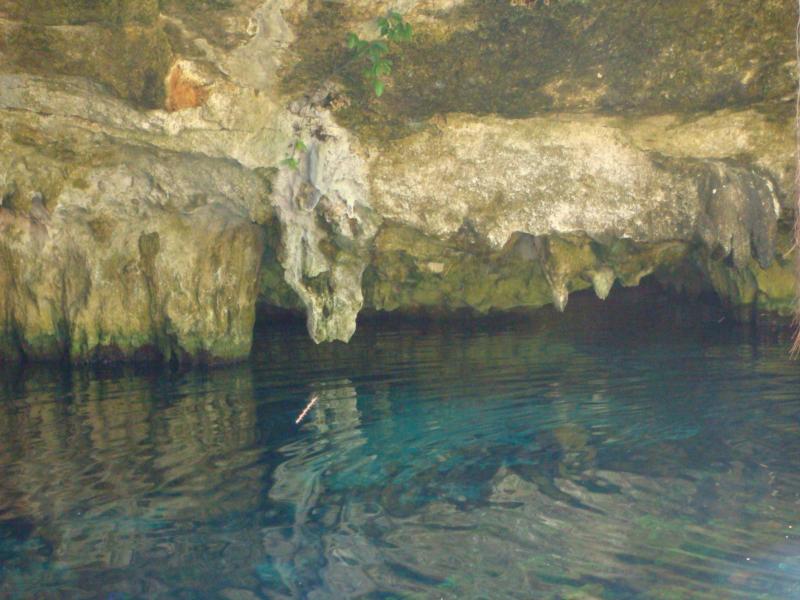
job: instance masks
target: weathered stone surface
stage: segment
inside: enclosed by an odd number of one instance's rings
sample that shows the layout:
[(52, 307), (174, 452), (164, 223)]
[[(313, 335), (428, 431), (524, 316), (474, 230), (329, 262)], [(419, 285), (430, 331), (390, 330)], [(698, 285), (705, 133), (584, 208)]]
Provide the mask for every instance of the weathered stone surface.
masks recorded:
[(132, 147), (115, 146), (114, 156), (99, 164), (84, 167), (80, 177), (64, 182), (49, 211), (35, 191), (27, 209), (0, 207), (0, 278), (3, 282), (0, 307), (6, 349), (33, 359), (68, 358), (75, 361), (147, 358), (158, 355), (168, 359), (189, 357), (213, 360), (233, 360), (249, 352), (255, 315), (256, 284), (265, 238), (252, 217), (266, 214), (261, 204), (268, 198), (263, 180), (231, 163), (213, 159), (190, 157)]
[[(14, 120), (12, 138), (30, 130), (30, 140), (20, 152), (35, 152), (42, 144), (39, 128), (46, 126), (63, 152), (49, 162), (39, 158), (36, 169), (53, 177), (30, 173), (31, 169), (17, 162), (9, 166), (7, 181), (7, 204), (23, 205), (31, 192), (53, 179), (44, 196), (49, 204), (56, 197), (64, 175), (61, 171), (81, 170), (73, 137), (84, 138), (91, 129), (113, 137), (109, 147), (133, 141), (186, 154), (196, 152), (223, 158), (232, 158), (248, 168), (269, 173), (275, 180), (274, 202), (252, 218), (265, 223), (264, 213), (276, 212), (286, 238), (277, 257), (284, 265), (287, 280), (305, 302), (315, 339), (348, 339), (354, 330), (356, 316), (361, 306), (360, 278), (369, 252), (365, 243), (374, 235), (374, 218), (365, 199), (366, 181), (361, 154), (351, 149), (350, 135), (310, 103), (297, 104), (291, 112), (275, 103), (275, 99), (224, 81), (215, 81), (208, 69), (192, 78), (203, 86), (187, 91), (182, 75), (196, 68), (190, 61), (181, 61), (174, 67), (183, 74), (174, 78), (168, 107), (172, 112), (141, 113), (109, 97), (98, 88), (79, 80), (31, 77), (22, 75), (5, 76), (5, 85), (0, 93), (0, 104), (10, 111), (8, 118)], [(297, 151), (298, 169), (276, 168), (300, 140), (305, 140), (305, 150)], [(209, 181), (210, 191), (225, 182)], [(85, 144), (89, 156), (96, 154), (89, 144)], [(191, 160), (184, 167), (192, 169)]]
[(165, 106), (168, 111), (173, 111), (202, 106), (207, 100), (211, 83), (207, 77), (197, 71), (193, 63), (181, 60), (173, 65), (166, 79), (166, 97)]
[(94, 0), (4, 0), (3, 11), (10, 18), (38, 25), (67, 25), (91, 23), (114, 25), (131, 22), (150, 24), (159, 16), (159, 0), (116, 0), (109, 2), (98, 2)]
[[(3, 191), (5, 206), (26, 209), (31, 193), (42, 193), (44, 203), (52, 209), (63, 201), (59, 196), (65, 180), (86, 178), (81, 174), (97, 162), (103, 164), (119, 153), (119, 146), (134, 142), (151, 149), (154, 167), (149, 176), (158, 184), (172, 176), (158, 168), (159, 148), (169, 149), (177, 167), (196, 180), (193, 192), (209, 197), (239, 184), (220, 172), (206, 178), (196, 165), (200, 159), (193, 151), (228, 160), (233, 159), (253, 178), (274, 180), (258, 201), (247, 195), (247, 213), (252, 220), (263, 225), (273, 213), (281, 222), (282, 241), (275, 257), (283, 266), (285, 279), (302, 300), (309, 315), (309, 329), (316, 340), (350, 339), (362, 301), (360, 282), (369, 254), (368, 242), (374, 236), (376, 218), (366, 199), (367, 182), (363, 158), (349, 134), (311, 104), (297, 105), (292, 112), (278, 107), (273, 99), (217, 83), (202, 106), (177, 111), (142, 114), (105, 95), (95, 86), (72, 80), (56, 80), (14, 75), (3, 77), (6, 84), (0, 92), (0, 105), (6, 108), (7, 140), (15, 149), (7, 158)], [(297, 152), (298, 168), (277, 167), (287, 155)], [(305, 140), (303, 150), (292, 149), (299, 140)], [(102, 139), (101, 149), (92, 144)]]
[[(0, 302), (0, 355), (87, 360), (153, 354), (231, 359), (247, 355), (256, 302), (306, 311), (310, 335), (317, 341), (351, 338), (360, 309), (444, 312), (466, 308), (480, 312), (553, 304), (563, 310), (572, 291), (592, 288), (601, 299), (652, 274), (680, 288), (710, 288), (743, 313), (759, 307), (786, 313), (794, 305), (787, 224), (792, 217), (795, 173), (792, 99), (794, 87), (793, 3), (770, 0), (757, 10), (734, 0), (679, 1), (671, 3), (556, 0), (549, 3), (412, 0), (335, 3), (298, 0), (124, 0), (106, 4), (79, 0), (7, 1), (0, 8)], [(377, 35), (374, 19), (392, 8), (402, 11), (417, 30), (416, 42), (393, 48), (394, 71), (380, 100), (365, 84), (362, 62), (351, 60), (342, 41), (349, 30), (368, 38)]]
[(173, 55), (168, 38), (159, 26), (135, 24), (113, 27), (95, 24), (49, 26), (32, 24), (27, 21), (4, 21), (0, 18), (0, 70), (7, 72), (20, 72), (47, 75), (57, 74), (81, 76), (91, 78), (107, 86), (118, 96), (146, 108), (160, 107), (165, 99), (163, 80), (171, 64)]
[[(378, 240), (372, 304), (387, 309), (431, 304), (452, 307), (468, 305), (479, 310), (541, 305), (550, 301), (563, 310), (570, 292), (593, 285), (600, 297), (606, 296), (615, 278), (627, 286), (656, 271), (674, 268), (699, 243), (718, 261), (731, 257), (733, 267), (719, 265), (722, 270), (742, 270), (756, 258), (763, 270), (771, 266), (774, 256), (782, 195), (776, 183), (791, 163), (791, 144), (786, 135), (783, 148), (772, 146), (774, 173), (724, 155), (734, 139), (748, 131), (747, 121), (733, 118), (743, 131), (731, 135), (731, 124), (719, 121), (729, 135), (722, 138), (721, 147), (708, 148), (711, 158), (688, 157), (685, 153), (663, 154), (672, 148), (669, 135), (686, 136), (679, 126), (663, 130), (654, 151), (641, 131), (651, 129), (650, 119), (621, 121), (613, 118), (563, 114), (523, 120), (451, 115), (446, 122), (372, 151), (372, 205), (386, 219), (444, 243), (429, 250), (406, 234), (398, 244), (390, 241), (396, 234), (382, 233)], [(525, 254), (528, 265), (500, 266), (496, 258), (511, 247), (515, 255)], [(426, 273), (425, 264), (449, 256), (442, 273)], [(472, 247), (457, 249), (465, 236), (471, 237)], [(400, 291), (410, 286), (415, 290), (410, 298)], [(743, 305), (742, 296), (723, 295)], [(704, 133), (713, 138), (715, 133), (711, 127)], [(527, 239), (529, 250), (520, 250)]]
[[(779, 173), (756, 173), (751, 167), (682, 156), (669, 157), (653, 150), (640, 136), (629, 136), (629, 131), (636, 133), (639, 124), (602, 117), (562, 114), (519, 121), (451, 114), (446, 123), (375, 149), (372, 169), (373, 203), (384, 217), (405, 222), (433, 236), (451, 236), (467, 219), (492, 246), (501, 248), (515, 231), (544, 236), (554, 232), (582, 231), (593, 237), (621, 237), (643, 242), (691, 238), (702, 215), (719, 222), (725, 211), (747, 223), (754, 223), (758, 218), (776, 221), (780, 195), (771, 179), (779, 177), (792, 162), (790, 136), (785, 136)], [(746, 200), (752, 196), (768, 202), (752, 209)], [(743, 192), (743, 197), (717, 197), (716, 189), (722, 195)], [(669, 145), (661, 140), (656, 148), (665, 149)], [(712, 138), (715, 132), (709, 129), (704, 133)], [(673, 134), (665, 129), (662, 138)]]
[(350, 135), (312, 105), (295, 106), (297, 140), (310, 140), (293, 146), (289, 160), (297, 160), (296, 167), (280, 169), (276, 179), (274, 199), (281, 225), (282, 241), (279, 259), (283, 267), (285, 280), (298, 296), (306, 308), (309, 333), (316, 342), (336, 340), (348, 341), (355, 331), (356, 318), (363, 304), (361, 277), (368, 261), (370, 243), (376, 232), (378, 219), (369, 204), (366, 164)]
[(512, 121), (491, 117), (449, 116), (447, 124), (395, 142), (377, 155), (373, 169), (373, 203), (385, 217), (407, 223), (433, 236), (452, 236), (467, 220), (492, 247), (501, 248), (515, 231), (541, 236), (556, 232), (584, 231), (591, 236), (628, 237), (640, 241), (660, 241), (691, 236), (701, 203), (691, 180), (658, 167), (647, 153), (632, 146), (607, 120), (589, 117), (563, 116)]
[[(366, 135), (393, 136), (436, 114), (459, 112), (500, 115), (517, 118), (553, 111), (583, 111), (655, 113), (707, 111), (791, 98), (795, 90), (793, 32), (796, 5), (790, 0), (771, 0), (755, 8), (734, 0), (679, 0), (672, 2), (593, 0), (589, 2), (564, 0), (545, 3), (454, 1), (403, 3), (417, 29), (417, 42), (397, 49), (393, 56), (395, 68), (391, 85), (380, 102), (370, 101), (370, 90), (364, 84), (360, 64), (344, 69), (343, 84), (356, 101), (340, 114), (345, 123)], [(327, 76), (347, 60), (341, 41), (348, 30), (367, 31), (359, 28), (368, 15), (378, 16), (381, 6), (367, 13), (361, 4), (313, 3), (299, 24), (295, 51), (303, 57), (288, 79), (290, 90)]]

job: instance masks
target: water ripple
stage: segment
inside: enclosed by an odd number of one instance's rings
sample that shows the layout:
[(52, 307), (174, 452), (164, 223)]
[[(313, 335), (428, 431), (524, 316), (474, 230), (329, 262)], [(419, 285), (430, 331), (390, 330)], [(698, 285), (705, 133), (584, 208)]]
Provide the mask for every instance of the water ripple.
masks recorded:
[(700, 317), (676, 327), (668, 306), (605, 308), (594, 303), (586, 313), (548, 322), (479, 322), (466, 325), (365, 324), (350, 345), (314, 346), (299, 327), (271, 328), (261, 333), (250, 364), (210, 372), (52, 371), (36, 369), (4, 379), (0, 391), (0, 597), (19, 598), (730, 598), (800, 599), (800, 392), (800, 371), (786, 357), (785, 347)]

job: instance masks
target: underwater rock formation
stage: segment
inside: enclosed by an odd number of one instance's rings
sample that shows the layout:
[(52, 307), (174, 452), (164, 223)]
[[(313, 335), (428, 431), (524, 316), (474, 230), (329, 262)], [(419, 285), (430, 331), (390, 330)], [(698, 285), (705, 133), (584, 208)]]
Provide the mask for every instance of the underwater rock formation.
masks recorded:
[[(257, 303), (305, 311), (314, 341), (349, 340), (361, 310), (445, 313), (464, 308), (482, 312), (552, 304), (563, 311), (572, 292), (591, 287), (601, 299), (652, 274), (678, 289), (714, 291), (743, 317), (761, 308), (789, 314), (795, 305), (791, 234), (795, 173), (792, 111), (795, 83), (793, 1), (771, 0), (757, 11), (732, 0), (654, 4), (645, 0), (532, 3), (449, 0), (331, 3), (295, 0), (127, 0), (109, 5), (70, 0), (31, 2), (8, 0), (0, 11), (0, 357), (82, 361), (143, 358), (232, 360), (248, 354)], [(394, 71), (383, 96), (377, 99), (343, 42), (346, 32), (375, 37), (374, 19), (395, 7), (415, 27), (415, 42), (393, 49)], [(650, 36), (631, 35), (631, 21), (644, 24)]]

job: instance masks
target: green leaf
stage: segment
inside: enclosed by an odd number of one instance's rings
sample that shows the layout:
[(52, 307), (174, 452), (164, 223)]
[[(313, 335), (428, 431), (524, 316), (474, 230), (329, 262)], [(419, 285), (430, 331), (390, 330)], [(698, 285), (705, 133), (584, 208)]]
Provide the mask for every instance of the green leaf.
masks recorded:
[(386, 18), (379, 18), (377, 22), (378, 24), (380, 35), (384, 36), (387, 35), (391, 28), (389, 23)]
[(355, 50), (355, 59), (368, 59), (370, 66), (362, 71), (365, 82), (371, 85), (377, 97), (381, 97), (386, 87), (386, 83), (383, 78), (390, 76), (393, 70), (393, 62), (383, 57), (390, 52), (390, 43), (410, 40), (412, 36), (412, 26), (404, 21), (403, 17), (399, 12), (392, 10), (383, 17), (375, 19), (380, 33), (380, 38), (368, 41), (360, 39), (355, 33), (348, 34), (347, 41), (348, 47)]
[(287, 157), (280, 163), (286, 166), (293, 171), (298, 169), (299, 165), (299, 162), (293, 157)]
[(306, 144), (301, 140), (298, 140), (295, 142), (294, 149), (300, 152), (304, 152), (308, 149), (307, 148)]

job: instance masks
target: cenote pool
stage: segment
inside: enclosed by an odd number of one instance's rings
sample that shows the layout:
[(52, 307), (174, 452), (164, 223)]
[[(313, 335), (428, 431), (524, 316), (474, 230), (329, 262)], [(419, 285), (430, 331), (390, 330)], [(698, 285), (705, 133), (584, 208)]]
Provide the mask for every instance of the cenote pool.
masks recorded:
[(607, 303), (577, 297), (562, 317), (546, 311), (532, 317), (435, 322), (365, 321), (350, 345), (313, 346), (300, 323), (260, 326), (252, 359), (243, 365), (204, 371), (114, 369), (61, 371), (48, 366), (3, 373), (0, 389), (0, 598), (340, 599), (377, 598), (605, 598), (800, 598), (800, 365), (788, 359), (786, 330), (782, 325), (736, 326), (714, 308), (685, 304), (651, 291), (637, 296), (614, 293)]

